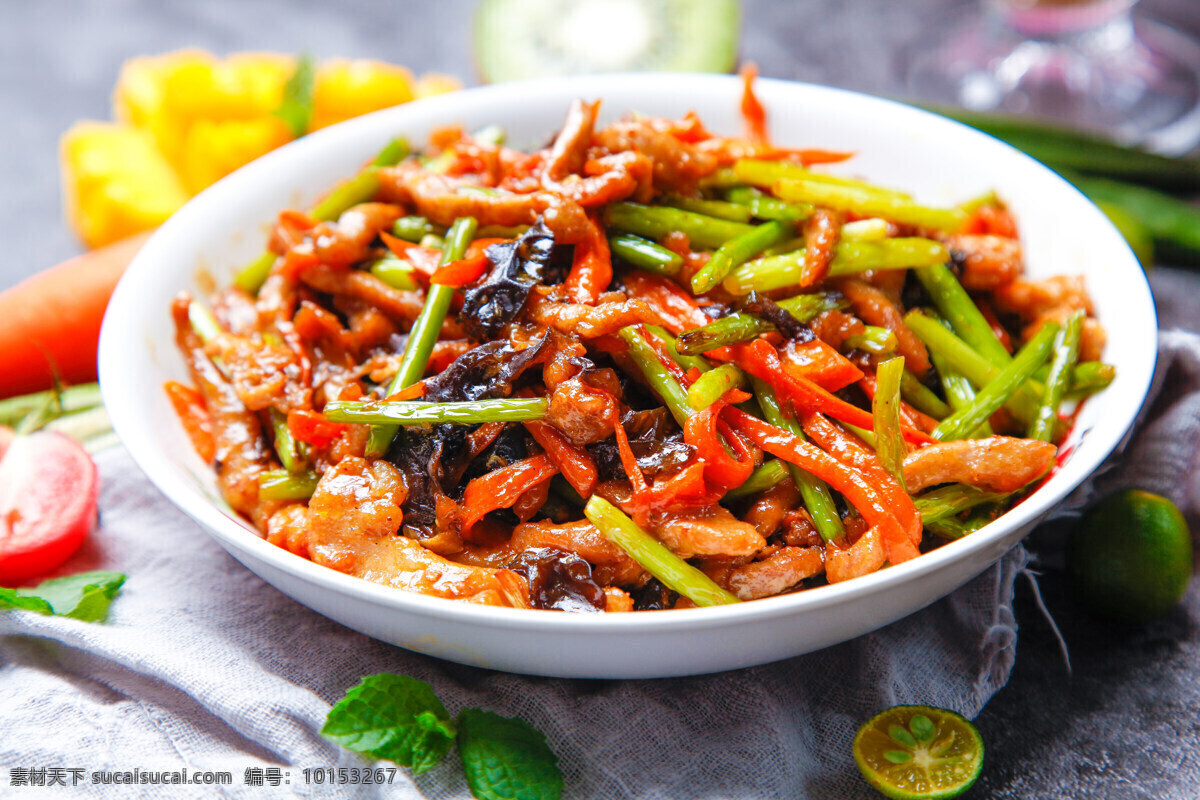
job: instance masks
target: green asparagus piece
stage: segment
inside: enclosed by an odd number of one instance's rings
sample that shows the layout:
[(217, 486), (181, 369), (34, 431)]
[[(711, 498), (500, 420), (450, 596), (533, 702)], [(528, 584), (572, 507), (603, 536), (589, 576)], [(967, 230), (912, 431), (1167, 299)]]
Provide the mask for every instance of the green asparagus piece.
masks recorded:
[(940, 420), (952, 413), (952, 409), (940, 398), (914, 375), (906, 369), (901, 379), (901, 394), (904, 400), (915, 408), (936, 419)]
[(921, 515), (922, 521), (926, 525), (957, 515), (966, 510), (982, 504), (1002, 500), (1012, 493), (998, 493), (981, 490), (964, 484), (951, 484), (934, 489), (914, 498), (914, 503)]
[(1029, 429), (1029, 438), (1050, 442), (1054, 441), (1058, 416), (1058, 410), (1069, 384), (1071, 371), (1078, 358), (1083, 319), (1086, 314), (1082, 311), (1076, 311), (1067, 320), (1062, 330), (1058, 332), (1053, 345), (1053, 357), (1050, 367), (1043, 399), (1037, 410), (1035, 418)]
[[(1090, 394), (1101, 390), (1110, 385), (1115, 378), (1116, 370), (1114, 366), (1103, 362), (1095, 361), (1077, 363), (1071, 371), (1071, 378), (1067, 393), (1072, 394)], [(1035, 373), (1034, 379), (1044, 384), (1049, 374), (1049, 366), (1044, 366)]]
[(687, 235), (692, 247), (714, 249), (753, 229), (750, 225), (711, 217), (677, 209), (658, 206), (650, 206), (624, 202), (611, 205), (606, 210), (607, 225), (611, 229), (634, 234), (658, 241), (673, 232), (681, 232)]
[(773, 221), (754, 228), (722, 245), (703, 268), (690, 279), (694, 294), (702, 294), (709, 291), (720, 283), (733, 270), (771, 246), (787, 240), (794, 232), (794, 226), (783, 222)]
[(424, 217), (418, 216), (407, 216), (399, 218), (393, 225), (391, 232), (393, 236), (417, 244), (424, 236), (430, 234), (441, 235), (445, 230), (434, 224)]
[(703, 373), (713, 370), (713, 364), (701, 356), (680, 353), (677, 340), (671, 333), (661, 326), (648, 324), (644, 328), (659, 339), (666, 347), (672, 359), (681, 365), (686, 371), (694, 368)]
[(902, 197), (881, 195), (875, 191), (850, 185), (839, 185), (811, 179), (797, 180), (781, 180), (772, 188), (775, 194), (787, 201), (808, 203), (851, 213), (865, 217), (881, 217), (893, 221), (952, 232), (958, 230), (966, 220), (966, 215), (958, 209), (944, 209), (923, 206)]
[(292, 435), (288, 426), (287, 415), (272, 407), (269, 414), (274, 434), (276, 452), (284, 469), (289, 473), (295, 474), (305, 469), (307, 460), (303, 451), (304, 447), (303, 443), (296, 441)]
[(1047, 322), (1021, 349), (1007, 366), (994, 379), (980, 389), (973, 404), (958, 410), (941, 422), (931, 435), (936, 439), (945, 440), (966, 438), (1004, 404), (1048, 357), (1060, 328), (1056, 323)]
[[(832, 277), (879, 269), (902, 269), (943, 263), (950, 257), (943, 243), (928, 239), (903, 237), (879, 241), (843, 240), (836, 245), (829, 273)], [(805, 274), (804, 249), (789, 253), (761, 258), (742, 264), (725, 279), (723, 285), (732, 294), (743, 295), (755, 290), (765, 292), (796, 285)]]
[[(827, 541), (843, 536), (845, 531), (830, 489), (826, 483), (795, 465), (787, 464), (788, 469), (796, 486), (800, 490), (804, 504), (822, 538)], [(751, 383), (764, 417), (768, 423), (785, 430), (802, 439), (806, 438), (798, 422), (785, 416), (770, 386), (760, 379), (752, 378)]]
[(806, 181), (862, 191), (876, 197), (897, 201), (911, 201), (911, 197), (902, 192), (878, 186), (859, 179), (851, 178), (816, 172), (799, 165), (783, 161), (748, 159), (741, 159), (734, 164), (734, 172), (746, 183), (766, 189), (772, 189), (781, 181), (789, 180)]
[[(962, 374), (975, 387), (982, 388), (996, 378), (1001, 371), (936, 320), (914, 309), (905, 316), (905, 323), (926, 345), (933, 357), (941, 357), (953, 370)], [(1025, 424), (1031, 422), (1036, 412), (1037, 400), (1033, 394), (1019, 392), (1010, 398), (1005, 405), (1019, 421)]]
[[(969, 406), (976, 399), (976, 393), (974, 388), (964, 375), (953, 369), (940, 354), (930, 351), (930, 358), (939, 376), (945, 394), (949, 400), (952, 408), (956, 410)], [(972, 438), (985, 438), (994, 434), (989, 422), (985, 421), (980, 427), (973, 432)]]
[[(775, 329), (771, 323), (749, 314), (735, 313), (716, 320), (703, 327), (681, 333), (678, 340), (679, 352), (688, 355), (697, 355), (721, 347), (749, 340), (760, 334)], [(838, 293), (815, 293), (798, 295), (778, 302), (779, 306), (790, 313), (800, 322), (808, 322), (826, 311), (844, 307), (848, 302)]]
[(414, 267), (408, 261), (391, 256), (387, 256), (374, 262), (369, 269), (372, 274), (390, 287), (400, 290), (409, 291), (416, 291), (420, 287), (413, 277)]
[(787, 464), (778, 459), (771, 459), (756, 468), (742, 485), (726, 493), (726, 499), (736, 499), (749, 496), (769, 489), (788, 478)]
[(69, 387), (58, 390), (53, 389), (4, 399), (0, 401), (0, 425), (13, 426), (29, 413), (47, 406), (52, 407), (54, 411), (67, 414), (92, 408), (102, 403), (98, 384), (94, 382)]
[(889, 237), (889, 225), (886, 220), (879, 218), (868, 218), (847, 223), (842, 226), (840, 234), (843, 239), (853, 239), (865, 241), (881, 241)]
[[(391, 395), (421, 380), (456, 289), (450, 286), (439, 284), (431, 284), (423, 307), (409, 334), (400, 366), (388, 388), (387, 394)], [(457, 219), (447, 234), (446, 246), (442, 250), (441, 265), (463, 258), (477, 228), (477, 221), (470, 217)], [(385, 453), (396, 433), (396, 425), (379, 424), (371, 430), (366, 452), (368, 456), (378, 458)]]
[(745, 387), (748, 377), (736, 366), (732, 364), (724, 364), (705, 373), (689, 387), (687, 392), (688, 402), (691, 408), (699, 411), (709, 407), (732, 389)]
[(872, 403), (873, 432), (875, 437), (876, 451), (883, 466), (905, 488), (903, 466), (907, 450), (901, 429), (900, 402), (900, 391), (901, 377), (904, 372), (904, 357), (894, 357), (878, 365), (876, 376), (876, 388)]
[(738, 598), (715, 584), (708, 576), (673, 553), (659, 541), (645, 532), (618, 508), (598, 495), (592, 495), (583, 512), (606, 539), (614, 543), (664, 585), (691, 600), (698, 606), (712, 606), (739, 602)]
[(612, 255), (634, 266), (656, 274), (671, 276), (677, 274), (682, 266), (683, 260), (680, 255), (656, 243), (641, 237), (629, 234), (618, 234), (609, 237), (609, 244)]
[(655, 352), (638, 331), (636, 326), (628, 326), (619, 330), (619, 335), (628, 345), (630, 358), (639, 369), (652, 390), (663, 402), (681, 427), (685, 426), (687, 418), (693, 413), (688, 403), (687, 392), (666, 369), (659, 360)]
[(945, 539), (955, 540), (977, 531), (993, 521), (991, 516), (985, 513), (974, 513), (965, 520), (960, 520), (956, 517), (949, 517), (927, 524), (926, 529), (938, 536)]
[(213, 340), (224, 332), (212, 311), (205, 305), (198, 301), (194, 300), (189, 303), (188, 310), (188, 318), (193, 330), (200, 338), (202, 342), (207, 343)]
[(897, 338), (894, 332), (886, 328), (867, 325), (862, 333), (850, 335), (844, 340), (845, 348), (861, 350), (876, 355), (885, 355), (894, 352), (898, 344)]
[(462, 402), (384, 401), (331, 401), (326, 404), (323, 415), (331, 421), (337, 422), (386, 426), (394, 430), (398, 426), (434, 424), (470, 424), (490, 422), (519, 422), (542, 419), (546, 416), (549, 401), (545, 398), (496, 399)]
[(294, 474), (284, 470), (267, 470), (258, 475), (258, 497), (263, 500), (305, 500), (312, 496), (321, 477), (315, 472), (307, 471)]
[(914, 273), (932, 299), (937, 308), (959, 337), (996, 367), (1003, 368), (1011, 361), (1011, 357), (995, 334), (991, 326), (951, 271), (943, 263), (916, 269)]
[(711, 188), (716, 189), (745, 186), (745, 182), (735, 173), (732, 167), (722, 167), (701, 179), (699, 183), (700, 187), (707, 189)]
[(716, 200), (703, 199), (680, 196), (669, 196), (664, 200), (664, 205), (711, 217), (743, 223), (748, 223), (751, 217), (749, 209), (742, 205)]
[[(335, 219), (352, 206), (371, 199), (378, 190), (379, 185), (377, 171), (381, 167), (392, 166), (406, 157), (409, 151), (407, 142), (402, 136), (388, 143), (364, 170), (350, 180), (333, 189), (324, 199), (311, 209), (311, 215), (316, 219), (326, 221)], [(265, 252), (241, 270), (235, 278), (235, 284), (248, 293), (256, 294), (269, 275), (277, 256), (270, 252)]]
[(726, 197), (729, 202), (747, 206), (752, 218), (781, 221), (794, 223), (805, 219), (812, 214), (813, 208), (808, 204), (792, 204), (767, 195), (760, 191), (751, 187), (739, 187), (728, 191)]

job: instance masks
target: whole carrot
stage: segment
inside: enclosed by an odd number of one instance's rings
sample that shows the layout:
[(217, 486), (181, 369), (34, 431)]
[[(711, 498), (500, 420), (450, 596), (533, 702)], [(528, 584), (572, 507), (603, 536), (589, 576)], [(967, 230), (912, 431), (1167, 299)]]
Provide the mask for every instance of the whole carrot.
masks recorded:
[(99, 331), (108, 301), (119, 278), (149, 234), (144, 233), (81, 255), (39, 273), (0, 293), (0, 394), (0, 398), (48, 389), (53, 384), (53, 368), (66, 383), (83, 383), (97, 380), (96, 362)]

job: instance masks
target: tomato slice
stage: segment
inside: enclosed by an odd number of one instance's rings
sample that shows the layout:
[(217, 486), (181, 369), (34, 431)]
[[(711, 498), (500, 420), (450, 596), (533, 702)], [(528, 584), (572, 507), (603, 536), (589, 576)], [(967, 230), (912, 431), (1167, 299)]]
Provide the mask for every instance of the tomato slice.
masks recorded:
[(28, 436), (19, 436), (13, 439), (0, 463), (0, 583), (20, 582), (58, 567), (79, 549), (97, 520), (98, 475), (94, 463), (78, 443), (60, 433), (41, 431)]

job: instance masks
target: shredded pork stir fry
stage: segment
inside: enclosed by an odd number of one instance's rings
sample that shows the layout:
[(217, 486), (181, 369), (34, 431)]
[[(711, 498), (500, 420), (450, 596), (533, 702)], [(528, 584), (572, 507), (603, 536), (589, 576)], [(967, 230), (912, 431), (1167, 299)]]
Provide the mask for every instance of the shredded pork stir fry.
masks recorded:
[(989, 195), (952, 209), (923, 206), (907, 194), (854, 179), (850, 153), (775, 148), (747, 78), (745, 139), (716, 136), (692, 114), (678, 121), (633, 115), (602, 128), (599, 102), (575, 102), (550, 146), (529, 154), (505, 147), (501, 131), (438, 130), (419, 154), (399, 139), (312, 210), (281, 212), (267, 252), (206, 304), (182, 295), (172, 309), (193, 385), (166, 388), (200, 456), (214, 465), (224, 498), (272, 543), (333, 570), (424, 594), (500, 606), (592, 613), (677, 608), (763, 598), (866, 575), (968, 534), (1001, 515), (1051, 471), (1071, 421), (1065, 410), (1114, 378), (1082, 277), (1028, 280), (1015, 220), (999, 199)]

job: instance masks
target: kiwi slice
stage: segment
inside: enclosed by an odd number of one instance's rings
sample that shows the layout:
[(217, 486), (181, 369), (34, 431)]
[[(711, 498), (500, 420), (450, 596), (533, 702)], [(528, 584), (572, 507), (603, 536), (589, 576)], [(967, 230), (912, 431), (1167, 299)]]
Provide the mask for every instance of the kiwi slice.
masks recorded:
[(657, 70), (666, 71), (727, 72), (733, 69), (737, 56), (740, 19), (739, 0), (500, 0), (481, 0), (475, 20), (475, 55), (482, 78), (489, 83), (546, 76), (601, 72)]

